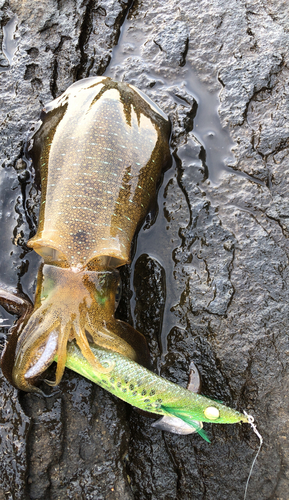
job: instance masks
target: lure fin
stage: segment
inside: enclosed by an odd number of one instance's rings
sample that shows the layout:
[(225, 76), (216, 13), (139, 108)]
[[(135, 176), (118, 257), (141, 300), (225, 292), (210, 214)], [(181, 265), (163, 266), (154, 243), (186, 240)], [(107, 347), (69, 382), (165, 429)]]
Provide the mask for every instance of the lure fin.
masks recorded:
[[(152, 426), (153, 427), (163, 431), (171, 432), (175, 434), (184, 435), (188, 435), (198, 431), (196, 429), (202, 429), (203, 425), (202, 422), (195, 421), (196, 427), (193, 426), (192, 423), (188, 424), (183, 419), (176, 416), (167, 415), (162, 417), (153, 423)], [(189, 379), (188, 383), (187, 388), (190, 392), (199, 393), (201, 386), (200, 375), (198, 370), (194, 362), (190, 362), (190, 367)]]
[(195, 420), (187, 413), (184, 410), (176, 408), (166, 407), (165, 408), (162, 404), (162, 409), (166, 411), (165, 412), (171, 416), (177, 417), (190, 426), (194, 428), (194, 429), (203, 439), (209, 443), (211, 442), (206, 433), (202, 428), (202, 423)]
[[(188, 435), (194, 433), (197, 429), (190, 425), (189, 425), (181, 419), (177, 417), (166, 415), (156, 421), (152, 423), (152, 427), (162, 431), (172, 432), (172, 433), (180, 435)], [(195, 420), (196, 426), (202, 429), (202, 423)]]

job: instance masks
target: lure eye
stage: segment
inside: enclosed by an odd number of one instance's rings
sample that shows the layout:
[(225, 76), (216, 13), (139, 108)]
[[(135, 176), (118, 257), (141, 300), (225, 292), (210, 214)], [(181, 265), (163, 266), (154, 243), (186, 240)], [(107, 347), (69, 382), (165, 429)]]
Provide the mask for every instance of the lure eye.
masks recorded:
[(220, 414), (219, 410), (217, 408), (213, 407), (208, 407), (204, 410), (204, 414), (207, 419), (211, 420), (215, 420), (219, 418)]

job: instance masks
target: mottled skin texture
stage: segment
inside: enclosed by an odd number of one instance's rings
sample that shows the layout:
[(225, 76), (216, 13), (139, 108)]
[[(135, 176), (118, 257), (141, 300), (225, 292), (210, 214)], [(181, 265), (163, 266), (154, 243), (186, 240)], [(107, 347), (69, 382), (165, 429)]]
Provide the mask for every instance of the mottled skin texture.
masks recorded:
[(42, 196), (38, 232), (28, 245), (47, 258), (49, 254), (48, 249), (52, 248), (59, 252), (58, 258), (66, 265), (96, 266), (93, 260), (100, 260), (102, 266), (104, 258), (110, 257), (118, 265), (128, 263), (132, 238), (140, 221), (146, 215), (151, 198), (155, 193), (156, 185), (163, 163), (168, 159), (168, 123), (160, 115), (156, 115), (145, 101), (125, 84), (116, 83), (109, 79), (85, 79), (82, 87), (76, 84), (74, 97), (73, 86), (59, 99), (46, 108), (50, 111), (46, 119), (60, 109), (66, 108), (60, 122), (47, 133), (45, 128), (39, 131), (34, 141), (43, 143), (43, 151), (39, 160), (41, 172)]
[[(60, 382), (65, 365), (67, 342), (75, 339), (83, 355), (91, 365), (103, 372), (111, 371), (113, 366), (104, 368), (94, 356), (89, 346), (88, 338), (97, 344), (136, 360), (137, 343), (143, 353), (146, 346), (143, 337), (128, 325), (114, 318), (115, 297), (118, 281), (117, 274), (113, 269), (129, 261), (131, 242), (137, 228), (146, 215), (162, 169), (169, 160), (168, 140), (170, 128), (166, 116), (152, 103), (131, 86), (104, 78), (95, 77), (83, 80), (73, 85), (61, 96), (45, 108), (40, 127), (34, 136), (34, 145), (31, 153), (36, 169), (40, 172), (42, 192), (38, 231), (27, 244), (43, 256), (45, 265), (40, 271), (34, 310), (28, 321), (20, 328), (12, 377), (14, 384), (24, 390), (33, 390), (32, 384), (35, 373), (29, 378), (24, 376), (41, 358), (50, 335), (57, 333), (57, 355), (58, 361), (55, 384)], [(42, 372), (53, 359), (55, 352), (51, 353), (50, 358), (43, 363)]]

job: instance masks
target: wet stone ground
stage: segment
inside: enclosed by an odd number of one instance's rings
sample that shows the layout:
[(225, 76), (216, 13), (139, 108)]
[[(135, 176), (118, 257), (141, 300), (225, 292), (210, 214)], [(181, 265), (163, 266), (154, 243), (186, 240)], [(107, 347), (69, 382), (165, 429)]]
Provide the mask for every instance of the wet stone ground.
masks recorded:
[[(192, 359), (201, 373), (203, 394), (254, 415), (265, 442), (253, 473), (247, 498), (251, 500), (285, 500), (289, 498), (288, 397), (289, 374), (288, 357), (289, 292), (288, 288), (289, 184), (288, 140), (289, 136), (288, 33), (289, 6), (283, 0), (197, 0), (142, 1), (92, 0), (0, 0), (1, 39), (0, 71), (1, 213), (1, 285), (33, 296), (39, 260), (24, 244), (35, 232), (40, 193), (25, 152), (28, 131), (37, 122), (42, 106), (63, 92), (75, 80), (94, 75), (106, 75), (135, 84), (168, 112), (172, 123), (172, 167), (165, 174), (158, 195), (158, 204), (135, 239), (132, 266), (122, 269), (123, 295), (117, 314), (146, 335), (155, 371), (185, 387)], [(67, 370), (61, 383), (48, 399), (15, 391), (2, 377), (0, 399), (0, 500), (120, 499), (125, 500), (242, 500), (246, 481), (258, 443), (249, 426), (204, 425), (212, 441), (210, 445), (197, 436), (176, 436), (151, 428), (151, 421), (98, 387)], [(16, 319), (1, 309), (3, 327)], [(2, 346), (7, 328), (0, 331)]]

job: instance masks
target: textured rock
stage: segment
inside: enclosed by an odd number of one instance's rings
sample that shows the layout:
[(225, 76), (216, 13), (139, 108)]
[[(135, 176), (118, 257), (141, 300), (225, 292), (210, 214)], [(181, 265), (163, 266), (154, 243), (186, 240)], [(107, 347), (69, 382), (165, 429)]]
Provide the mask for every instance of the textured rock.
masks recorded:
[[(132, 323), (147, 336), (155, 370), (185, 387), (192, 359), (201, 373), (203, 394), (254, 414), (265, 443), (253, 472), (247, 499), (285, 499), (289, 497), (288, 401), (289, 369), (288, 311), (289, 201), (288, 124), (288, 4), (283, 1), (176, 0), (132, 3), (127, 18), (128, 2), (122, 1), (38, 0), (33, 6), (23, 0), (0, 0), (2, 51), (0, 58), (1, 84), (1, 284), (33, 296), (38, 259), (24, 244), (36, 228), (39, 192), (32, 167), (25, 154), (29, 129), (34, 126), (44, 103), (61, 94), (74, 80), (101, 73), (133, 83), (159, 104), (172, 120), (172, 168), (165, 173), (155, 206), (136, 239), (131, 267), (123, 269), (123, 295), (117, 315)], [(67, 371), (58, 391), (47, 400), (18, 393), (1, 379), (0, 445), (1, 451), (0, 498), (62, 499), (222, 499), (238, 500), (243, 497), (246, 480), (258, 443), (249, 426), (205, 425), (212, 442), (210, 446), (197, 436), (175, 436), (152, 429), (150, 420), (90, 383)], [(3, 312), (3, 319), (12, 317)]]
[(29, 418), (23, 413), (17, 397), (17, 391), (12, 387), (8, 383), (1, 374), (1, 398), (0, 402), (1, 416), (0, 439), (0, 468), (1, 470), (0, 495), (1, 500), (10, 500), (14, 499), (19, 500), (23, 499), (23, 488), (25, 484), (26, 478), (27, 457), (26, 450), (26, 436), (28, 435), (29, 423)]

